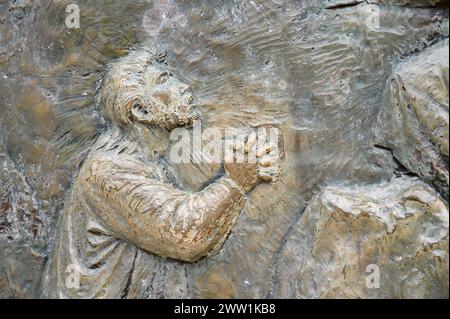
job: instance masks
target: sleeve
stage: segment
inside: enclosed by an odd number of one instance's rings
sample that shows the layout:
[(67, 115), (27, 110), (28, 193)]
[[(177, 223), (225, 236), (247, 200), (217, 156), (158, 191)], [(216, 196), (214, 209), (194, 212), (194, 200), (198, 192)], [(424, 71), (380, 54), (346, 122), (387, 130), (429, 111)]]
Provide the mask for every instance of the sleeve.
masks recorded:
[(147, 176), (139, 171), (122, 168), (111, 162), (105, 161), (94, 161), (88, 164), (88, 177), (84, 179), (86, 195), (96, 214), (115, 236), (125, 241), (132, 243), (145, 250), (161, 256), (189, 262), (194, 262), (207, 254), (220, 248), (231, 230), (243, 205), (244, 194), (240, 187), (231, 179), (224, 177), (213, 183), (198, 193), (186, 192)]

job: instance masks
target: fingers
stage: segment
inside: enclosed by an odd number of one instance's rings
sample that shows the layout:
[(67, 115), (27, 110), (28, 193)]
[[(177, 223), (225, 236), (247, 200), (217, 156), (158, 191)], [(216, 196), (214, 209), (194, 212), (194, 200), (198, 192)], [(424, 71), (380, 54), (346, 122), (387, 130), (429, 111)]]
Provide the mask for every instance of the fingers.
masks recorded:
[(248, 153), (252, 150), (255, 145), (257, 141), (257, 135), (254, 131), (253, 133), (251, 133), (247, 140), (245, 147), (245, 152)]
[(233, 143), (233, 150), (236, 152), (242, 151), (242, 150), (244, 147), (243, 143), (242, 143), (237, 142)]
[(240, 141), (233, 143), (233, 150), (236, 151), (240, 151), (244, 150), (246, 152), (244, 153), (249, 153), (253, 148), (255, 145), (257, 141), (257, 135), (256, 133), (251, 133), (247, 138), (246, 136), (245, 140), (243, 139)]
[(270, 167), (276, 165), (278, 162), (278, 156), (272, 155), (269, 154), (269, 155), (264, 156), (259, 159), (259, 165), (262, 167)]
[(240, 140), (235, 142), (231, 144), (234, 154), (235, 159), (238, 153), (241, 159), (247, 158), (249, 163), (259, 163), (260, 166), (265, 167), (269, 167), (275, 165), (278, 159), (278, 148), (272, 143), (264, 142), (260, 142), (256, 133), (254, 132), (249, 135), (248, 138), (244, 138), (240, 137)]
[(273, 152), (277, 148), (272, 144), (266, 143), (257, 148), (256, 156), (259, 158), (265, 155)]
[(267, 182), (276, 182), (278, 179), (280, 172), (279, 167), (277, 166), (272, 166), (270, 167), (260, 167), (259, 170), (258, 176), (262, 181)]
[(268, 175), (261, 175), (259, 176), (262, 181), (268, 183), (274, 182), (274, 180), (272, 176)]

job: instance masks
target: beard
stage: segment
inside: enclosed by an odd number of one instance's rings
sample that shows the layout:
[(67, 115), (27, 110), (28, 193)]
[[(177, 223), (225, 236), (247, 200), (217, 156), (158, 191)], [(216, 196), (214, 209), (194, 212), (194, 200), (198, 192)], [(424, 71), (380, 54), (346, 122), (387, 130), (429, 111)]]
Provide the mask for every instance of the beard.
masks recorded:
[(171, 131), (178, 128), (191, 126), (196, 121), (201, 120), (201, 113), (196, 106), (190, 106), (188, 112), (172, 111), (168, 110), (159, 114), (158, 126), (159, 126), (169, 131)]

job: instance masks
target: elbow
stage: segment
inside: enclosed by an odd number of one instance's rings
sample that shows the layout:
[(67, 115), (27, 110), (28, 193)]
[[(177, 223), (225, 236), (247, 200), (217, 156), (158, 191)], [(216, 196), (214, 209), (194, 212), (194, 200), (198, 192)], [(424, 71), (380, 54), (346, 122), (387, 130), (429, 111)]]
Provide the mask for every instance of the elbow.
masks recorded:
[(192, 243), (179, 248), (180, 249), (178, 259), (184, 262), (190, 263), (194, 263), (207, 256), (214, 251), (214, 247), (210, 245), (203, 243)]
[(231, 223), (234, 219), (232, 215), (227, 214), (221, 210), (213, 209), (215, 210), (205, 208), (205, 205), (200, 205), (194, 201), (189, 201), (179, 207), (176, 216), (178, 217), (174, 227), (170, 227), (170, 240), (172, 248), (176, 251), (176, 259), (184, 262), (193, 263), (216, 252), (220, 249), (228, 234), (231, 228)]
[(202, 258), (206, 256), (207, 255), (191, 254), (183, 254), (179, 256), (178, 260), (187, 263), (194, 263), (198, 261)]
[(181, 244), (180, 242), (170, 240), (161, 242), (157, 245), (151, 244), (147, 245), (143, 244), (137, 246), (143, 249), (150, 253), (152, 253), (161, 257), (175, 260), (188, 263), (194, 263), (205, 257), (213, 251), (207, 244), (199, 243), (185, 242)]
[(172, 246), (175, 251), (174, 257), (178, 260), (185, 262), (192, 263), (196, 262), (214, 252), (218, 247), (218, 238), (215, 236), (212, 237), (205, 234), (200, 234), (194, 231), (194, 234), (191, 233), (192, 236), (185, 234), (182, 239), (178, 241)]

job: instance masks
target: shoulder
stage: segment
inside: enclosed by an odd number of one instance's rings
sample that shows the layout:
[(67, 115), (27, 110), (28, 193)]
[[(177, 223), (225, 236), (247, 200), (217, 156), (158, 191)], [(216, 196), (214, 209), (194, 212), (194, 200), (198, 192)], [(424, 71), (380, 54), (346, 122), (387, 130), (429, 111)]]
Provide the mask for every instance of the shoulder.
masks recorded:
[(110, 181), (119, 180), (159, 179), (158, 168), (156, 163), (147, 163), (135, 156), (124, 154), (116, 154), (93, 151), (93, 153), (89, 155), (80, 172), (81, 181), (87, 183), (103, 183)]

